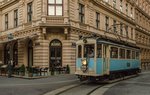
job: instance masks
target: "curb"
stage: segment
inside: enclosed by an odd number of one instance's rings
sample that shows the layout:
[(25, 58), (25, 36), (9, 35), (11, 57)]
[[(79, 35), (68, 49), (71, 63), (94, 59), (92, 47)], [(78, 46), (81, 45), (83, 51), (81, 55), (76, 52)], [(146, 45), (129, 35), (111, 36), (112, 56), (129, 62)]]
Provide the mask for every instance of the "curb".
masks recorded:
[(91, 94), (89, 95), (102, 95), (109, 89), (115, 85), (121, 82), (117, 82), (117, 83), (110, 84), (102, 87), (98, 89)]
[(75, 87), (80, 85), (82, 84), (75, 84), (73, 85), (65, 86), (61, 88), (54, 90), (50, 92), (48, 92), (42, 95), (56, 95), (67, 90)]

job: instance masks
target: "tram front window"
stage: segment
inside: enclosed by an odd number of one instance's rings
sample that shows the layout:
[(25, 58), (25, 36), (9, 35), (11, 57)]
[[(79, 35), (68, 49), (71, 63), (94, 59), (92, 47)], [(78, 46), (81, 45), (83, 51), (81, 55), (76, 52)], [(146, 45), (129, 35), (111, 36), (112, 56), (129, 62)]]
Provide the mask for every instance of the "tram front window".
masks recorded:
[(89, 45), (88, 43), (88, 45), (84, 45), (84, 57), (94, 58), (94, 44)]

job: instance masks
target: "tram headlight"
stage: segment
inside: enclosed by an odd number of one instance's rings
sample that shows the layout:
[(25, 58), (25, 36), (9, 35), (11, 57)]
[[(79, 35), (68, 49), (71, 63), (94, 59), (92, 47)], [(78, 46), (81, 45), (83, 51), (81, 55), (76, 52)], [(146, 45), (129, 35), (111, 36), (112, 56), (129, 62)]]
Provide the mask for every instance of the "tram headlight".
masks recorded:
[(83, 61), (82, 59), (82, 65), (87, 65), (87, 62), (85, 58)]

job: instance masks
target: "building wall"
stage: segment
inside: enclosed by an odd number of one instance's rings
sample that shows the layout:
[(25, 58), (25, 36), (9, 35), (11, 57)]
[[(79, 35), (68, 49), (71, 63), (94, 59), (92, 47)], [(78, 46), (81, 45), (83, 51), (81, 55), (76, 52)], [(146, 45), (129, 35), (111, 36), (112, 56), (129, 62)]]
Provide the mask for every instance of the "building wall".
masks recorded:
[(141, 58), (142, 68), (145, 69), (149, 69), (150, 67), (150, 27), (149, 29), (150, 25), (150, 2), (147, 0), (136, 0), (136, 8), (135, 13), (136, 29), (136, 41), (137, 45), (141, 48)]
[[(136, 6), (134, 0), (121, 0), (116, 0), (116, 6), (114, 7), (115, 2), (112, 2), (115, 0), (63, 0), (63, 16), (52, 16), (48, 15), (48, 4), (47, 0), (11, 0), (7, 2), (4, 0), (6, 2), (1, 2), (0, 9), (1, 7), (1, 11), (0, 20), (3, 22), (0, 22), (0, 33), (1, 31), (0, 39), (4, 45), (7, 41), (9, 44), (8, 38), (7, 38), (9, 34), (13, 34), (14, 38), (18, 41), (18, 61), (19, 65), (24, 64), (27, 66), (28, 62), (28, 56), (27, 51), (28, 41), (31, 40), (33, 41), (33, 58), (34, 66), (49, 67), (50, 63), (49, 47), (51, 40), (57, 39), (61, 41), (62, 45), (62, 65), (65, 66), (69, 64), (71, 68), (71, 72), (74, 72), (75, 68), (75, 64), (76, 50), (74, 44), (79, 38), (79, 36), (91, 36), (95, 34), (99, 36), (106, 37), (110, 39), (120, 41), (124, 41), (133, 44), (137, 44), (141, 49), (141, 60), (148, 60), (150, 56), (148, 52), (150, 52), (149, 48), (150, 40), (149, 33), (150, 29), (149, 28), (150, 24), (149, 19), (150, 11), (149, 2), (142, 4), (148, 7), (137, 6), (140, 5), (143, 0), (136, 0)], [(32, 10), (33, 12), (32, 21), (27, 23), (27, 4), (32, 2), (33, 6)], [(79, 19), (79, 4), (82, 4), (84, 7), (84, 22), (82, 23)], [(14, 10), (18, 8), (18, 23), (19, 23), (18, 27), (14, 28)], [(5, 14), (8, 13), (9, 19), (9, 25), (8, 30), (5, 30)], [(99, 19), (100, 23), (98, 27), (96, 27), (96, 12), (99, 13)], [(109, 30), (106, 30), (106, 16), (109, 17)], [(124, 24), (123, 25), (123, 34), (120, 33), (120, 23)], [(115, 33), (113, 27), (114, 19), (116, 22), (116, 31)], [(128, 36), (125, 27), (128, 26)], [(141, 20), (138, 18), (142, 16)], [(140, 9), (144, 7), (144, 10)], [(128, 7), (125, 6), (128, 5)]]

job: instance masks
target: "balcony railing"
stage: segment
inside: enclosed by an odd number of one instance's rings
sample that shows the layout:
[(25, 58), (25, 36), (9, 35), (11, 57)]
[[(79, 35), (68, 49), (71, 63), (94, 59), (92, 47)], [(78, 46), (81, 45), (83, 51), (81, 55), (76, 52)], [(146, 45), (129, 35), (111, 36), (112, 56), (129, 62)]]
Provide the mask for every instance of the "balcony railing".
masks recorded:
[(64, 17), (60, 17), (54, 16), (55, 17), (47, 16), (46, 18), (46, 22), (49, 24), (64, 24)]

